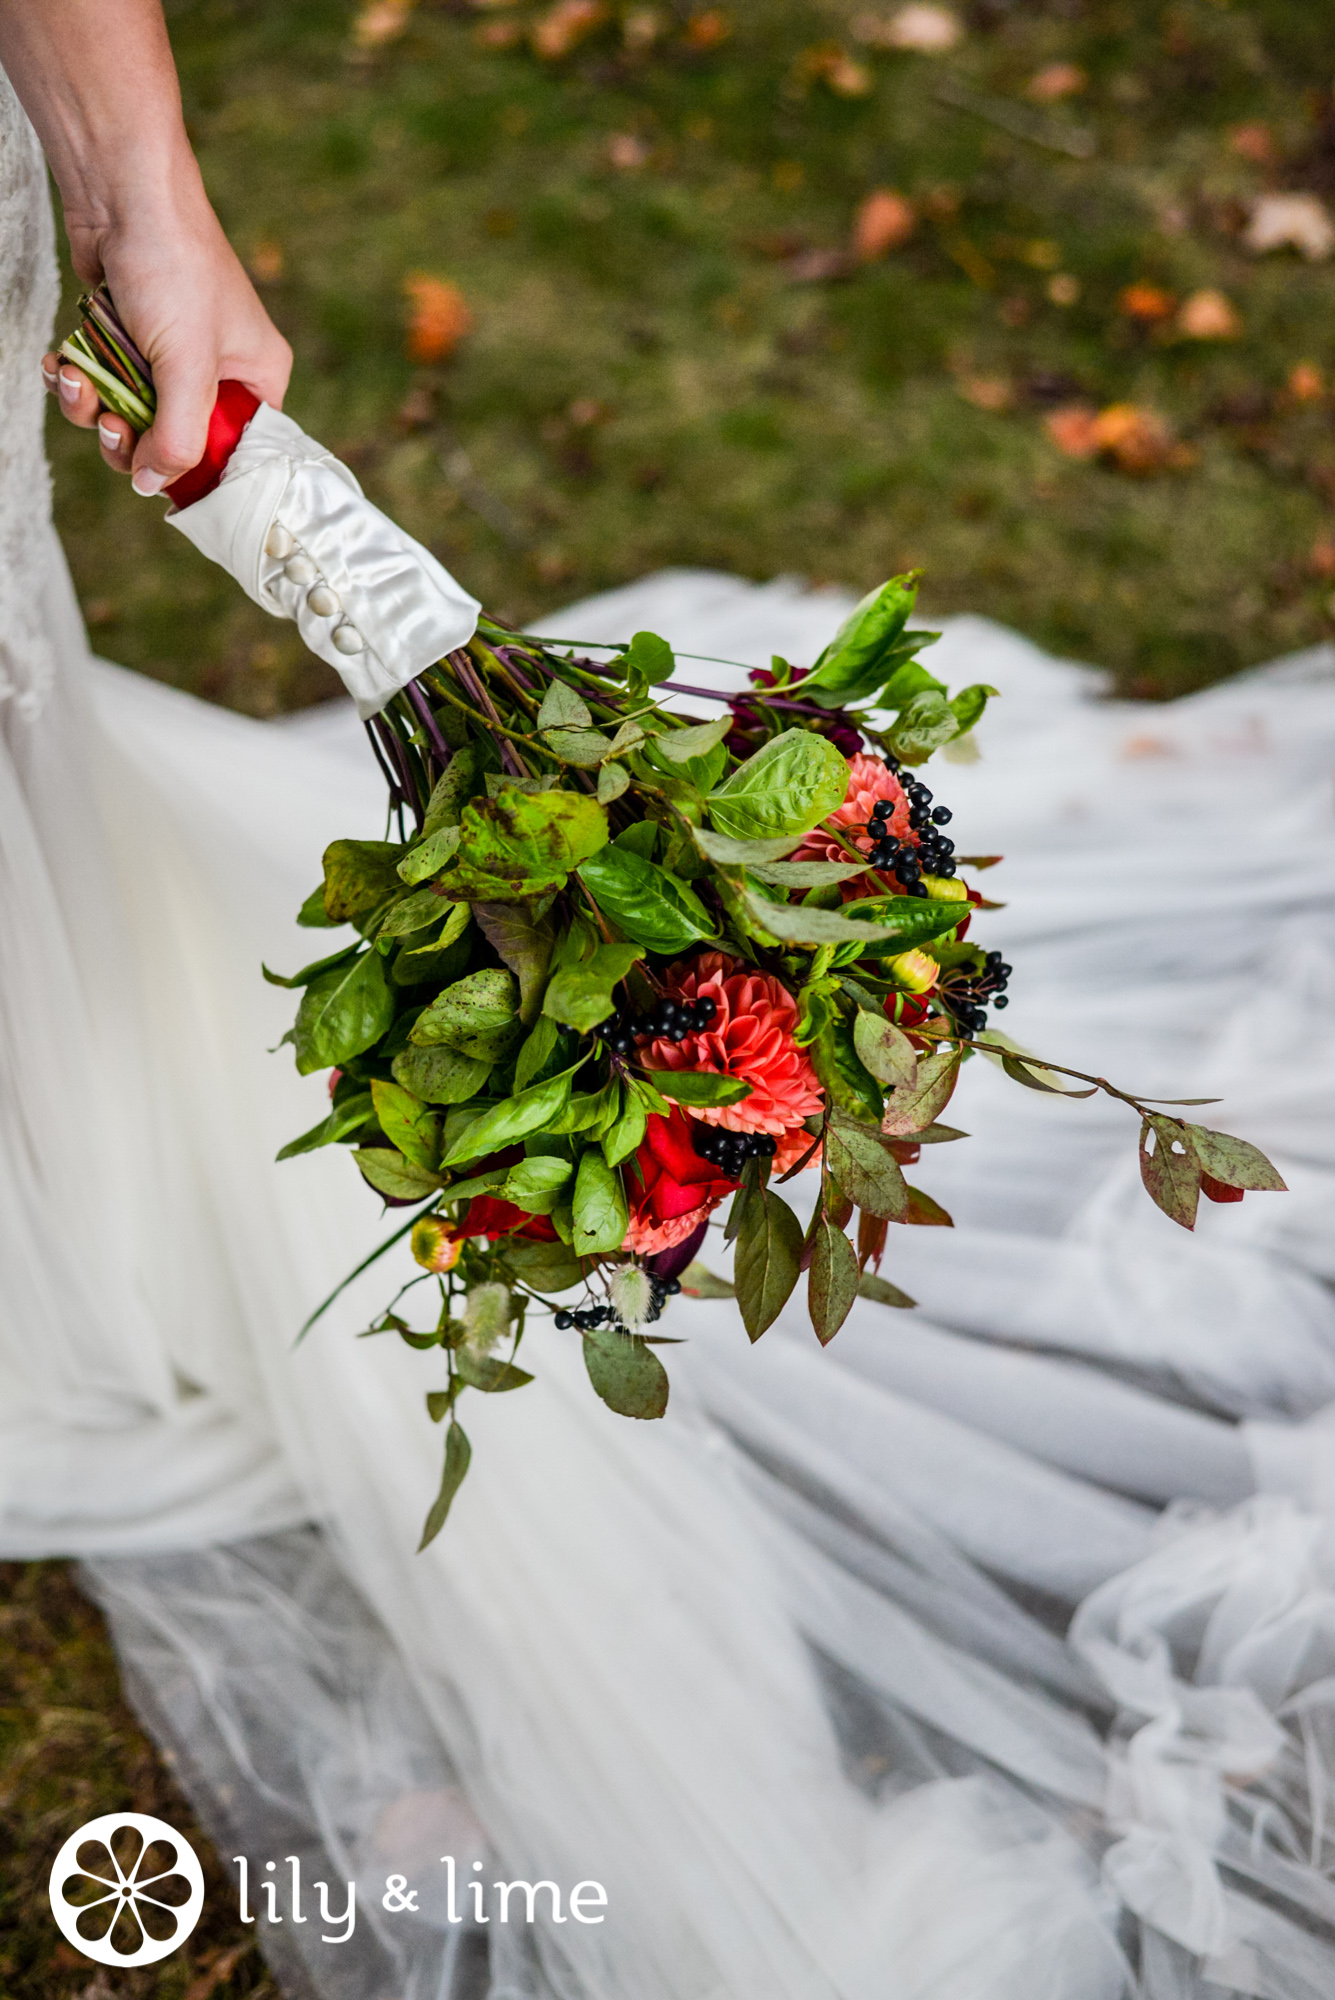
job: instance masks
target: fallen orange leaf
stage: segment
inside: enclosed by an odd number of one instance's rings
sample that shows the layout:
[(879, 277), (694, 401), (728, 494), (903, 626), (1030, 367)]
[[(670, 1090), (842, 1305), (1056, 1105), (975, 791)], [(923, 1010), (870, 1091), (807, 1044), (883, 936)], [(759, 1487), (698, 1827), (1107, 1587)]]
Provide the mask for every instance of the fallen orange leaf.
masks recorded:
[(1070, 96), (1082, 93), (1088, 86), (1088, 75), (1075, 64), (1057, 62), (1044, 67), (1031, 78), (1026, 88), (1026, 94), (1034, 101), (1041, 104), (1049, 104)]
[(909, 240), (915, 228), (916, 216), (913, 206), (905, 197), (893, 190), (876, 189), (866, 197), (859, 208), (854, 224), (852, 246), (855, 255), (861, 263), (876, 261)]
[(1145, 323), (1160, 322), (1173, 314), (1177, 301), (1172, 293), (1144, 281), (1139, 281), (1123, 289), (1119, 296), (1118, 307), (1123, 315)]
[(422, 365), (435, 365), (448, 359), (472, 327), (473, 318), (464, 296), (456, 286), (445, 280), (425, 274), (413, 274), (406, 279), (404, 289), (411, 306), (406, 345), (409, 358)]
[(354, 44), (359, 49), (370, 50), (384, 45), (405, 33), (414, 0), (370, 0), (370, 4), (363, 6), (354, 18), (351, 31)]
[(1308, 565), (1312, 574), (1323, 581), (1335, 580), (1335, 541), (1328, 536), (1320, 538), (1313, 546), (1308, 557)]
[(979, 409), (992, 413), (1001, 413), (1010, 409), (1014, 401), (1014, 389), (1012, 383), (1004, 377), (994, 376), (964, 375), (957, 380), (957, 387), (962, 397)]
[(1178, 314), (1176, 323), (1178, 331), (1188, 338), (1200, 340), (1232, 340), (1241, 336), (1243, 329), (1241, 317), (1229, 299), (1220, 290), (1202, 289), (1192, 294), (1183, 304)]
[(549, 8), (534, 25), (531, 32), (531, 43), (536, 54), (545, 60), (561, 60), (608, 19), (608, 8), (604, 0), (558, 0), (557, 4)]
[(687, 22), (684, 37), (687, 46), (698, 51), (705, 51), (716, 48), (731, 35), (731, 24), (726, 15), (718, 10), (709, 10), (692, 16)]
[(1124, 472), (1143, 475), (1163, 468), (1175, 460), (1175, 442), (1170, 428), (1157, 413), (1130, 403), (1109, 405), (1095, 417), (1092, 432), (1097, 449), (1107, 453)]
[(1049, 438), (1063, 455), (1078, 460), (1090, 460), (1096, 456), (1100, 448), (1096, 433), (1096, 412), (1088, 405), (1072, 404), (1050, 411), (1044, 420), (1044, 428)]
[(1269, 126), (1259, 121), (1250, 121), (1231, 128), (1227, 135), (1230, 150), (1237, 156), (1253, 164), (1265, 166), (1273, 163), (1276, 157), (1276, 146)]
[(1327, 391), (1324, 374), (1320, 367), (1313, 363), (1304, 361), (1294, 365), (1287, 378), (1288, 391), (1295, 400), (1301, 402), (1312, 402), (1321, 400)]

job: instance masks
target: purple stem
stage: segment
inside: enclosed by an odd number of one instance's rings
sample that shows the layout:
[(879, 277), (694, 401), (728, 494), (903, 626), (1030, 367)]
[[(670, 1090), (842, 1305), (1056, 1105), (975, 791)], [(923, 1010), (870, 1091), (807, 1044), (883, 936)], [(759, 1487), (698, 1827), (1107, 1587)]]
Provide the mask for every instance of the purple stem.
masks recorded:
[[(492, 721), (499, 723), (499, 713), (464, 652), (456, 651), (449, 656), (460, 684)], [(505, 737), (498, 735), (498, 745), (502, 763), (511, 776), (524, 776), (523, 767)]]
[(422, 723), (438, 763), (443, 769), (449, 765), (451, 758), (450, 748), (444, 739), (425, 695), (419, 683), (414, 680), (406, 684), (404, 691)]
[(367, 720), (363, 725), (390, 793), (391, 806), (401, 806), (407, 802), (403, 796), (395, 776), (386, 759), (376, 730), (371, 720)]
[(416, 788), (403, 746), (392, 727), (377, 717), (381, 739), (399, 776), (400, 791), (403, 801), (409, 805), (419, 826), (421, 821), (421, 810), (417, 799)]

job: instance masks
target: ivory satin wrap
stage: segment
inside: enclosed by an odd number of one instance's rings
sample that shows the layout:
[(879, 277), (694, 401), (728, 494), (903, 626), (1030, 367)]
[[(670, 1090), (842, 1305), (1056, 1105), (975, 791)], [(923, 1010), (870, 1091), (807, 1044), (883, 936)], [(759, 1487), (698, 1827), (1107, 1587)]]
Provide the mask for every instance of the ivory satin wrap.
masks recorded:
[[(254, 601), (274, 616), (295, 620), (306, 646), (338, 671), (363, 721), (380, 711), (400, 688), (473, 635), (480, 606), (433, 556), (366, 499), (351, 471), (283, 414), (261, 403), (212, 492), (189, 507), (171, 510), (166, 518), (205, 555), (228, 571)], [(338, 600), (338, 608), (322, 616), (308, 602), (317, 582), (326, 585)], [(274, 525), (286, 529), (296, 547), (280, 559), (265, 551)], [(308, 556), (316, 573), (298, 582), (286, 573), (293, 554)], [(351, 627), (362, 643), (359, 650), (345, 651), (334, 640), (339, 627)]]

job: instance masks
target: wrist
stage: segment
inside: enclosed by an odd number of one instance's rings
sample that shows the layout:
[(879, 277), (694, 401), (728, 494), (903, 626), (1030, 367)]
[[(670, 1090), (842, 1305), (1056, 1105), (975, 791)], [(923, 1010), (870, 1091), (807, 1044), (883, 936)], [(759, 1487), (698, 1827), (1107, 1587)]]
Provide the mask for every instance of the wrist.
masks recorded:
[(84, 173), (76, 162), (65, 163), (58, 175), (64, 221), (76, 264), (101, 269), (108, 252), (129, 239), (171, 241), (185, 234), (196, 234), (213, 214), (183, 128), (177, 133), (131, 135), (121, 147), (110, 144), (96, 153), (96, 171)]

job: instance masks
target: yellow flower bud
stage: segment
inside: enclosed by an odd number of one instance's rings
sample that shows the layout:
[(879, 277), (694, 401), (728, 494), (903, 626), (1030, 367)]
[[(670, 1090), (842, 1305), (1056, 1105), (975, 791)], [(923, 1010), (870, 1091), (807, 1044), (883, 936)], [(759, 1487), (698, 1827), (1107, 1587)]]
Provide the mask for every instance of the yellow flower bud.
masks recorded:
[(409, 1238), (412, 1256), (425, 1270), (438, 1274), (445, 1274), (457, 1263), (463, 1249), (463, 1239), (454, 1237), (446, 1223), (438, 1215), (427, 1215), (419, 1218), (414, 1225)]
[(922, 880), (930, 899), (946, 902), (957, 902), (968, 903), (968, 894), (966, 885), (956, 878), (923, 875)]
[(940, 976), (940, 966), (928, 953), (915, 948), (898, 955), (888, 962), (889, 972), (900, 987), (917, 994), (925, 993), (935, 986)]

